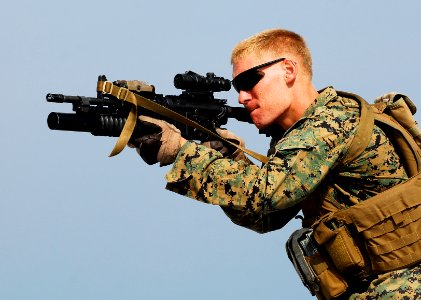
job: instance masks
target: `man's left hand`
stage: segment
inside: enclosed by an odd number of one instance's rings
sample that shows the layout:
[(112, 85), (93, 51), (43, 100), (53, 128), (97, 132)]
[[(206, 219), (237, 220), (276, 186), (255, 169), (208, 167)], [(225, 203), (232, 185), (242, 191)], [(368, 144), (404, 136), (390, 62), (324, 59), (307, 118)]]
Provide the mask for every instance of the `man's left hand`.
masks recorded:
[(165, 166), (173, 163), (185, 139), (181, 137), (180, 130), (173, 125), (161, 120), (152, 118), (147, 116), (139, 116), (139, 123), (141, 136), (131, 141), (132, 146), (136, 147), (139, 154), (146, 163), (150, 165), (160, 162), (160, 167)]

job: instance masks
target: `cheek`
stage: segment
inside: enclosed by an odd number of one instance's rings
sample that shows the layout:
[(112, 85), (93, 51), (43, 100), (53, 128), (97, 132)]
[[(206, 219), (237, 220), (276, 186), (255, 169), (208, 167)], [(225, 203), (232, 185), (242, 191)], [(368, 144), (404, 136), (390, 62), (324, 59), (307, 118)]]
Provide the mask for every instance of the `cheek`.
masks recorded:
[(263, 107), (264, 107), (268, 110), (277, 110), (277, 108), (279, 105), (277, 94), (270, 90), (267, 90), (267, 91), (263, 93), (263, 91), (259, 97), (259, 104)]

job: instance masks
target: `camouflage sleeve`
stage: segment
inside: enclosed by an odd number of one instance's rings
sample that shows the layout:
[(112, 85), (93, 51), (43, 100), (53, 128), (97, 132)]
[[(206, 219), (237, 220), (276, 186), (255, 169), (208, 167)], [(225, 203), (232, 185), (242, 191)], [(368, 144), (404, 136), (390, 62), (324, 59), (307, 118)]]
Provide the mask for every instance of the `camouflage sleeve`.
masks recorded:
[(355, 120), (343, 113), (336, 115), (324, 106), (314, 112), (317, 118), (309, 116), (302, 120), (300, 125), (296, 126), (275, 146), (275, 153), (270, 156), (270, 161), (261, 167), (242, 161), (237, 162), (229, 159), (223, 158), (218, 152), (192, 142), (186, 143), (180, 152), (172, 168), (166, 176), (167, 184), (167, 189), (203, 202), (221, 206), (230, 215), (235, 223), (258, 231), (265, 230), (261, 228), (264, 216), (269, 213), (291, 207), (298, 203), (308, 195), (313, 192), (345, 150), (347, 140), (352, 133), (355, 126)]

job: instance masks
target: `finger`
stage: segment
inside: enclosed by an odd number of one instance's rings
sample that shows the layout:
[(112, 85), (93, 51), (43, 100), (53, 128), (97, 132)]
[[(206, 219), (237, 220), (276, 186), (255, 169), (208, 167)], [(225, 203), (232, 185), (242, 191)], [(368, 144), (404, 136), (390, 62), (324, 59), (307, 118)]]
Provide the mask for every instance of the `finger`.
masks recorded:
[(147, 164), (152, 165), (158, 162), (157, 158), (157, 154), (162, 144), (160, 140), (160, 135), (150, 135), (146, 136), (143, 136), (136, 140), (139, 144), (137, 151), (142, 158)]
[(144, 121), (139, 121), (138, 123), (137, 121), (136, 127), (138, 131), (141, 136), (155, 134), (162, 132), (162, 128), (157, 125), (156, 124)]
[(224, 147), (224, 144), (220, 141), (210, 141), (210, 146), (211, 148), (216, 150), (219, 151)]
[(229, 148), (224, 146), (224, 147), (219, 150), (218, 150), (224, 157), (228, 156), (232, 153)]

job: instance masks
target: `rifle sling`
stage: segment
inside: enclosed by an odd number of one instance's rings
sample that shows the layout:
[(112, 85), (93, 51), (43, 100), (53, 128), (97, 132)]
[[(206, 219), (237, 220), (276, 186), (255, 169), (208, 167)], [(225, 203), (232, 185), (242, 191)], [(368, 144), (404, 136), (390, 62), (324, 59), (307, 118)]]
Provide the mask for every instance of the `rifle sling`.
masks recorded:
[(239, 149), (254, 158), (264, 163), (268, 163), (268, 157), (260, 154), (236, 144), (222, 137), (216, 133), (208, 129), (196, 122), (187, 118), (182, 115), (167, 108), (151, 100), (132, 92), (128, 89), (116, 86), (111, 81), (98, 81), (97, 91), (106, 94), (110, 94), (118, 99), (132, 104), (132, 106), (122, 131), (113, 149), (109, 156), (111, 157), (120, 153), (127, 144), (135, 128), (138, 114), (137, 113), (138, 107), (142, 107), (166, 117), (170, 118), (185, 125), (192, 127), (221, 140)]

